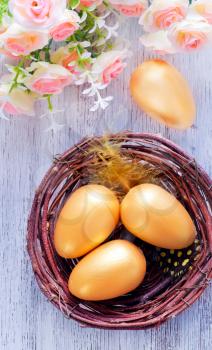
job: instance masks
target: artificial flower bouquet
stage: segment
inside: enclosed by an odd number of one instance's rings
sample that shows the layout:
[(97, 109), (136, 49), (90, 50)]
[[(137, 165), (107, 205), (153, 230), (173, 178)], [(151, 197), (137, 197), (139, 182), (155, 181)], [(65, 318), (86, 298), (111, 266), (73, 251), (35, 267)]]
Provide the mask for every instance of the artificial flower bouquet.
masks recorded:
[(90, 110), (95, 111), (99, 108), (105, 109), (113, 97), (111, 96), (101, 97), (101, 91), (115, 78), (121, 73), (126, 65), (126, 59), (129, 55), (128, 46), (116, 40), (120, 14), (132, 17), (138, 17), (144, 33), (141, 37), (141, 42), (147, 47), (160, 53), (174, 53), (178, 51), (194, 50), (210, 42), (212, 31), (212, 0), (206, 0), (103, 0), (0, 0), (0, 53), (13, 60), (13, 64), (7, 64), (8, 74), (1, 77), (0, 88), (0, 115), (4, 118), (8, 113), (14, 115), (24, 114), (34, 115), (34, 102), (41, 99), (47, 99), (49, 110), (52, 111), (52, 104), (51, 97), (62, 92), (65, 87), (71, 84), (82, 85), (86, 84), (83, 94), (93, 97), (94, 103)]
[(212, 34), (212, 0), (152, 0), (150, 6), (146, 5), (146, 9), (141, 16), (139, 22), (143, 28), (144, 33), (141, 37), (141, 42), (147, 47), (160, 53), (170, 53), (194, 51), (203, 47), (211, 44)]
[(117, 20), (117, 13), (109, 2), (100, 0), (5, 0), (1, 0), (0, 11), (0, 52), (14, 60), (12, 65), (7, 65), (8, 73), (1, 78), (0, 91), (1, 116), (5, 117), (5, 112), (14, 115), (25, 114), (34, 115), (34, 101), (41, 99), (47, 99), (50, 111), (52, 108), (51, 96), (62, 92), (65, 87), (71, 84), (81, 85), (87, 83), (83, 94), (93, 96), (95, 100), (91, 110), (95, 112), (99, 107), (105, 109), (113, 97), (109, 96), (103, 98), (100, 93), (110, 82), (120, 74), (126, 65), (124, 61), (128, 54), (127, 48), (121, 44), (114, 45), (114, 40), (117, 36), (118, 25)]

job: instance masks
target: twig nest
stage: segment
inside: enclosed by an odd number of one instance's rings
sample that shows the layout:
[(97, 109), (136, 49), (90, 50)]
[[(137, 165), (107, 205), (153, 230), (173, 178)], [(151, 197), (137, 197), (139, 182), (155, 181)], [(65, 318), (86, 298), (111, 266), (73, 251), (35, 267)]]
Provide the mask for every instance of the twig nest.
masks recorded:
[[(47, 298), (68, 317), (76, 320), (83, 324), (93, 327), (113, 329), (142, 329), (157, 326), (180, 313), (198, 299), (208, 284), (212, 276), (212, 260), (211, 256), (212, 248), (211, 232), (212, 224), (211, 212), (212, 208), (211, 194), (212, 182), (205, 172), (196, 164), (195, 160), (170, 141), (153, 134), (146, 134), (124, 133), (109, 136), (109, 142), (121, 142), (121, 156), (129, 160), (133, 159), (139, 162), (143, 162), (160, 171), (162, 175), (159, 180), (159, 185), (172, 194), (180, 201), (191, 217), (196, 229), (196, 238), (192, 246), (178, 250), (159, 248), (144, 242), (132, 235), (120, 224), (108, 238), (108, 241), (115, 240), (125, 240), (130, 241), (143, 251), (147, 262), (145, 279), (137, 288), (120, 297), (97, 302), (85, 300), (71, 294), (68, 288), (69, 276), (79, 261), (78, 259), (64, 259), (58, 255), (54, 245), (54, 233), (57, 220), (61, 211), (71, 194), (79, 188), (88, 184), (92, 174), (87, 169), (96, 157), (95, 151), (90, 152), (93, 145), (99, 143), (103, 138), (86, 138), (56, 159), (44, 178), (35, 194), (28, 225), (27, 245), (34, 272), (39, 286)], [(94, 166), (91, 171), (95, 172)], [(56, 165), (58, 170), (54, 171)]]

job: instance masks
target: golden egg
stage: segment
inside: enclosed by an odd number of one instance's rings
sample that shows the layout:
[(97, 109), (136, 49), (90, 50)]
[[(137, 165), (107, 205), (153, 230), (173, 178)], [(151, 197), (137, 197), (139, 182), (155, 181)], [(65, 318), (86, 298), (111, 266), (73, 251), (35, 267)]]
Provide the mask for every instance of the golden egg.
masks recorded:
[(187, 82), (178, 70), (173, 66), (162, 60), (149, 60), (138, 66), (132, 74), (130, 84), (130, 88), (132, 96), (141, 109), (154, 118), (168, 126), (178, 129), (185, 129), (191, 126), (194, 122), (196, 111), (195, 102)]
[(121, 203), (121, 219), (126, 228), (137, 237), (149, 243), (162, 248), (173, 249), (179, 249), (186, 248), (194, 242), (196, 233), (195, 226), (190, 216), (182, 204), (171, 194), (161, 187), (153, 184), (143, 184), (135, 187), (130, 190)]
[(143, 281), (146, 271), (146, 260), (141, 250), (129, 241), (123, 240), (113, 240), (102, 245), (94, 250), (83, 258), (73, 269), (69, 279), (68, 286), (71, 293), (77, 297), (86, 300), (94, 301), (110, 299), (120, 296), (133, 290)]
[(61, 257), (68, 258), (73, 258), (80, 257), (99, 245), (101, 243), (110, 235), (116, 226), (119, 220), (120, 205), (118, 200), (112, 191), (105, 187), (100, 185), (91, 184), (82, 187), (78, 189), (69, 197), (61, 211), (56, 224), (54, 236), (54, 242), (56, 250)]

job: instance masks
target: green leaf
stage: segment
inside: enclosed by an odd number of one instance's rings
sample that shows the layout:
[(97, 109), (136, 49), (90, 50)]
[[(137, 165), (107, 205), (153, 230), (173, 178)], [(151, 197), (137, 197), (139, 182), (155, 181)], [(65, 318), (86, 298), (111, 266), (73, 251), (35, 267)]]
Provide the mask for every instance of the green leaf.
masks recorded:
[(72, 9), (74, 9), (78, 7), (80, 3), (80, 0), (69, 0), (69, 7)]
[(9, 0), (0, 0), (0, 25), (2, 22), (2, 20), (5, 14), (9, 14), (8, 5)]

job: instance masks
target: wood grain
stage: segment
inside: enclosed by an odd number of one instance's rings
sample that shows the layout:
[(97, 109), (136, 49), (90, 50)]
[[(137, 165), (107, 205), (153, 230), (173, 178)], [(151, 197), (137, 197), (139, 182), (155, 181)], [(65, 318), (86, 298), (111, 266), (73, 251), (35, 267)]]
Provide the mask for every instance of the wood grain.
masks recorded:
[(93, 113), (89, 112), (90, 101), (80, 96), (80, 89), (73, 87), (68, 88), (63, 95), (55, 98), (55, 109), (63, 108), (64, 112), (56, 117), (67, 125), (55, 135), (43, 132), (47, 125), (47, 120), (38, 118), (46, 109), (46, 105), (38, 106), (36, 118), (19, 118), (8, 121), (0, 120), (0, 202), (1, 206), (0, 217), (0, 284), (1, 288), (0, 299), (0, 350), (7, 350), (123, 350), (131, 349), (136, 350), (209, 350), (211, 346), (212, 335), (211, 298), (211, 288), (209, 288), (196, 304), (179, 316), (158, 329), (143, 331), (107, 331), (83, 328), (73, 321), (69, 321), (49, 303), (45, 299), (36, 285), (25, 247), (26, 243), (25, 239), (27, 218), (35, 189), (52, 160), (53, 155), (63, 151), (85, 135), (100, 134), (106, 130), (117, 131), (128, 129), (160, 133), (180, 145), (197, 159), (200, 164), (212, 175), (212, 120), (211, 116), (212, 106), (212, 48), (192, 55), (177, 55), (165, 58), (174, 64), (185, 76), (188, 80), (194, 93), (198, 109), (196, 123), (192, 128), (184, 132), (175, 131), (160, 125), (141, 113), (131, 100), (128, 87), (129, 76), (135, 66), (146, 58), (152, 57), (148, 52), (144, 51), (137, 41), (140, 29), (136, 23), (129, 22), (123, 27), (122, 32), (132, 43), (133, 56), (129, 59), (129, 66), (122, 76), (108, 88), (108, 94), (113, 94), (115, 98), (111, 106), (104, 112)]

